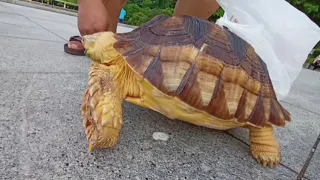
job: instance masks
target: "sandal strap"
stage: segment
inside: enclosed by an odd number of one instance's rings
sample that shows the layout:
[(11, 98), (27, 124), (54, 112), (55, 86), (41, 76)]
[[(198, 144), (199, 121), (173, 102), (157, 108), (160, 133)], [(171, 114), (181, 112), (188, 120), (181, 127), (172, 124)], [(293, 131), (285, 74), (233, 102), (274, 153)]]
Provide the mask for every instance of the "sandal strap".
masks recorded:
[(82, 38), (82, 37), (75, 35), (77, 36), (71, 36), (69, 40), (70, 41), (77, 41), (81, 42)]

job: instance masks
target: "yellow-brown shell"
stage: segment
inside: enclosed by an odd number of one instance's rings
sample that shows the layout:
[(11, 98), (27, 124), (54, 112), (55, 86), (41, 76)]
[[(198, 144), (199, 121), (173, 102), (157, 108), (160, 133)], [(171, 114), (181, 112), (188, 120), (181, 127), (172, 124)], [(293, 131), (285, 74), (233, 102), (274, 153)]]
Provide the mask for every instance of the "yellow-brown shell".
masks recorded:
[(267, 66), (255, 52), (254, 48), (245, 41), (227, 29), (204, 20), (197, 19), (189, 16), (170, 17), (166, 16), (157, 16), (152, 20), (131, 32), (122, 34), (116, 34), (115, 36), (118, 41), (114, 44), (114, 48), (123, 55), (130, 66), (154, 86), (164, 93), (171, 96), (176, 96), (191, 106), (204, 111), (218, 118), (228, 120), (235, 117), (239, 123), (247, 123), (262, 127), (267, 124), (271, 124), (279, 126), (284, 126), (286, 121), (291, 121), (290, 114), (281, 105), (277, 99), (268, 73)]

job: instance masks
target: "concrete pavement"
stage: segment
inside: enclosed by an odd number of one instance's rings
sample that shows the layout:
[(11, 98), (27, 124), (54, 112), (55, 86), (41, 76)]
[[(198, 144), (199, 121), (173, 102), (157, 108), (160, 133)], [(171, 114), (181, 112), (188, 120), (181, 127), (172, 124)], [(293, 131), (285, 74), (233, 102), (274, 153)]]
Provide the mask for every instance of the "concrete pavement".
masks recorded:
[[(282, 103), (293, 115), (293, 122), (285, 129), (276, 129), (277, 136), (280, 140), (284, 161), (282, 165), (275, 169), (269, 169), (263, 168), (251, 157), (247, 131), (239, 129), (222, 132), (191, 125), (183, 122), (170, 120), (155, 112), (126, 103), (124, 107), (125, 123), (119, 146), (111, 150), (99, 150), (90, 155), (87, 151), (87, 142), (82, 124), (81, 107), (83, 97), (88, 81), (88, 72), (91, 62), (88, 58), (72, 56), (64, 53), (63, 46), (70, 36), (78, 34), (76, 17), (0, 2), (0, 137), (0, 179), (42, 179), (46, 180), (53, 179), (153, 179), (216, 179), (291, 180), (296, 179), (299, 173), (304, 166), (320, 132), (320, 73), (308, 70), (303, 70), (296, 81), (289, 95)], [(304, 179), (320, 180), (320, 149), (317, 148), (307, 168)], [(156, 141), (152, 138), (153, 132), (163, 132), (169, 135), (169, 141)], [(130, 28), (119, 26), (119, 32), (131, 31)]]

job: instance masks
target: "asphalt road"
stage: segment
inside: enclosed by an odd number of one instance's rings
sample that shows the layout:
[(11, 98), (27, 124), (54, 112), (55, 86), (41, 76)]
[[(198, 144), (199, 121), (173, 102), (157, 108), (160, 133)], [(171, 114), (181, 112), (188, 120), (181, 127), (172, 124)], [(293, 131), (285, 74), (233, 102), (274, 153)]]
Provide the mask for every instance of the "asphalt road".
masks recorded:
[[(241, 129), (231, 130), (227, 132), (217, 131), (196, 126), (182, 122), (170, 120), (155, 112), (126, 103), (124, 107), (125, 124), (119, 145), (115, 149), (101, 150), (89, 154), (87, 150), (88, 146), (82, 121), (81, 110), (81, 105), (88, 81), (88, 72), (91, 62), (88, 58), (72, 56), (64, 53), (63, 46), (70, 36), (78, 34), (76, 17), (30, 8), (0, 2), (0, 175), (1, 179), (42, 179), (46, 180), (53, 179), (142, 179), (223, 179), (264, 180), (269, 179), (276, 180), (292, 180), (296, 178), (306, 162), (320, 132), (320, 73), (309, 70), (303, 70), (295, 82), (289, 96), (281, 103), (293, 114), (293, 121), (286, 129), (277, 129), (276, 134), (280, 140), (284, 161), (282, 165), (275, 169), (262, 168), (251, 156), (248, 144), (248, 131)], [(304, 177), (306, 179), (320, 180), (320, 148), (315, 150)], [(155, 140), (152, 136), (154, 132), (163, 132), (169, 136), (167, 141)], [(130, 28), (119, 26), (119, 32), (131, 31)]]

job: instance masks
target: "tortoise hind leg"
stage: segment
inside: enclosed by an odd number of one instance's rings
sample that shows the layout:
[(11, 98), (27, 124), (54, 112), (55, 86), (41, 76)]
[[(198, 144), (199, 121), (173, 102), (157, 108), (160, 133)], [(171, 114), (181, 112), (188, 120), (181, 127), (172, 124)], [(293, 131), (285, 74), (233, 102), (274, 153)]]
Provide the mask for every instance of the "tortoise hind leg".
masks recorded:
[(102, 64), (94, 63), (90, 70), (90, 74), (89, 87), (86, 94), (83, 106), (82, 111), (84, 118), (84, 125), (86, 128), (86, 134), (89, 141), (89, 151), (91, 152), (97, 148), (110, 148), (115, 146), (118, 142), (120, 136), (120, 132), (123, 125), (123, 115), (122, 106), (124, 97), (122, 97), (124, 93), (118, 88), (119, 83), (115, 77), (117, 72), (119, 70), (117, 66), (107, 66)]
[(249, 127), (250, 131), (251, 150), (253, 157), (260, 163), (265, 167), (275, 168), (282, 160), (282, 157), (279, 143), (277, 139), (275, 138), (274, 129), (271, 125), (267, 125), (266, 127), (262, 128)]

